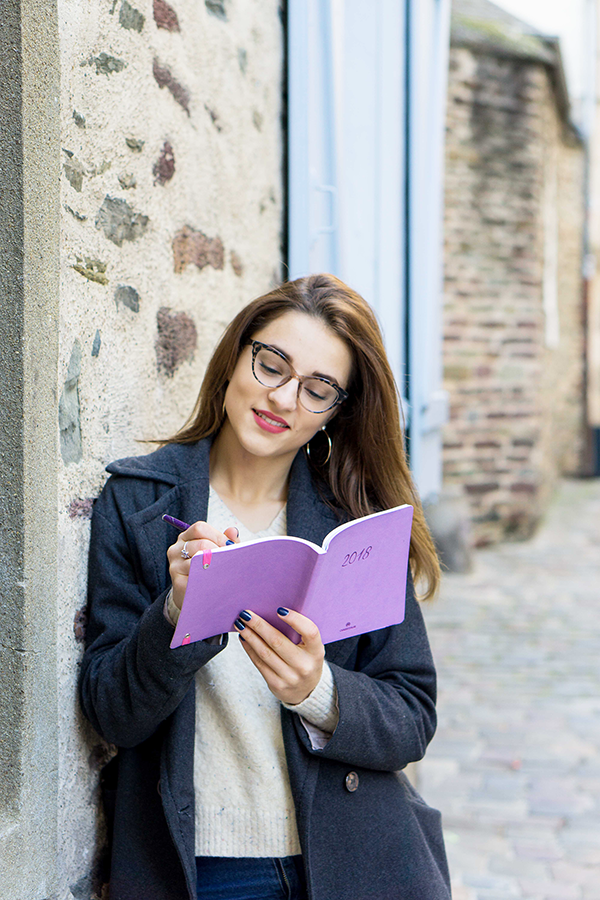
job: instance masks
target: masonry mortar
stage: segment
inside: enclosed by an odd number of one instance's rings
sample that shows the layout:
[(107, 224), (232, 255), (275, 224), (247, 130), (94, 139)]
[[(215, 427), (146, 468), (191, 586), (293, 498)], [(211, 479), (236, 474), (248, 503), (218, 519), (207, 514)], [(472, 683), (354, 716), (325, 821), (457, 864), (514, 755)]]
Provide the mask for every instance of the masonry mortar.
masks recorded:
[[(581, 286), (583, 152), (561, 117), (551, 80), (543, 63), (497, 55), (487, 50), (454, 46), (450, 56), (446, 159), (444, 352), (445, 385), (450, 394), (450, 420), (444, 431), (444, 477), (447, 488), (461, 488), (469, 500), (476, 543), (526, 536), (535, 528), (552, 492), (558, 473), (573, 473), (579, 469), (583, 416)], [(556, 262), (556, 310), (547, 308), (544, 275), (551, 254)], [(555, 183), (556, 249), (548, 246), (549, 212), (547, 191)], [(557, 313), (560, 327), (557, 347), (552, 343), (547, 316)]]
[[(103, 837), (97, 802), (98, 771), (110, 751), (80, 716), (75, 700), (75, 686), (81, 653), (89, 518), (76, 512), (98, 494), (106, 478), (105, 465), (113, 459), (154, 449), (143, 440), (171, 435), (191, 412), (206, 363), (221, 332), (239, 308), (282, 278), (280, 250), (283, 211), (281, 105), (283, 43), (278, 0), (258, 0), (228, 5), (226, 21), (213, 15), (203, 2), (170, 1), (179, 28), (164, 28), (166, 4), (143, 0), (130, 3), (145, 19), (140, 31), (122, 26), (120, 1), (60, 0), (61, 144), (64, 162), (82, 167), (81, 191), (76, 190), (63, 168), (61, 180), (61, 234), (59, 392), (63, 389), (75, 340), (81, 342), (81, 373), (78, 381), (82, 456), (80, 462), (60, 463), (57, 508), (61, 594), (58, 617), (59, 759), (59, 859), (61, 900), (101, 886), (93, 874)], [(144, 228), (118, 246), (96, 222), (107, 197), (127, 204), (135, 215), (148, 218)], [(174, 368), (159, 368), (155, 347), (161, 326), (174, 318), (198, 333)], [(220, 264), (175, 266), (174, 242), (183, 231), (221, 242)], [(186, 91), (187, 111), (167, 87), (161, 89), (153, 72), (156, 59)], [(106, 74), (81, 63), (104, 54), (127, 64)], [(255, 111), (261, 115), (262, 128), (257, 130)]]

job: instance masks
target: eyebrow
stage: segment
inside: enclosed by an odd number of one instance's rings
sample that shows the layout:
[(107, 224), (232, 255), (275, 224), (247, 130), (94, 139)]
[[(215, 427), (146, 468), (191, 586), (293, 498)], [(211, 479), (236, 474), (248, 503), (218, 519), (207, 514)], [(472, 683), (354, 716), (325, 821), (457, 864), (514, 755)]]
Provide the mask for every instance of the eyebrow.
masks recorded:
[[(315, 377), (322, 378), (339, 386), (339, 381), (330, 375), (324, 373), (318, 372), (313, 372), (311, 376), (306, 377)], [(291, 357), (280, 347), (274, 344), (266, 345), (276, 350), (293, 366), (293, 361)]]

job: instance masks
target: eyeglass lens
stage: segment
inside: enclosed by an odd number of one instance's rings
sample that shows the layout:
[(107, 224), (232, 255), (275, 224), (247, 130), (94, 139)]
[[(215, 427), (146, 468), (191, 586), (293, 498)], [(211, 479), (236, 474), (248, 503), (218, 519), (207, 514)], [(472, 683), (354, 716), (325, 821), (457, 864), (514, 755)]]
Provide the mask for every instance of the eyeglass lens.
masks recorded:
[[(290, 379), (292, 371), (288, 363), (278, 354), (266, 348), (260, 348), (255, 356), (253, 369), (256, 379), (265, 386), (272, 387), (278, 387)], [(324, 412), (333, 406), (338, 398), (337, 390), (319, 378), (305, 378), (302, 383), (299, 395), (300, 402), (308, 411), (317, 412)]]

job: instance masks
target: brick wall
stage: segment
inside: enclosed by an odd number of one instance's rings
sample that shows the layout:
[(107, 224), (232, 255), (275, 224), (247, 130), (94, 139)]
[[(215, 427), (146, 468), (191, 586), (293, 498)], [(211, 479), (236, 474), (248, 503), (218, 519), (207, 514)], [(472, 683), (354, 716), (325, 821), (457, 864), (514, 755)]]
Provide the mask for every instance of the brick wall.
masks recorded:
[(562, 122), (546, 66), (537, 63), (497, 56), (464, 47), (452, 47), (450, 59), (446, 155), (444, 375), (452, 410), (444, 435), (444, 480), (447, 488), (459, 487), (469, 499), (476, 543), (483, 544), (504, 538), (528, 536), (540, 517), (559, 472), (577, 471), (581, 443), (582, 393), (581, 278), (583, 151)]

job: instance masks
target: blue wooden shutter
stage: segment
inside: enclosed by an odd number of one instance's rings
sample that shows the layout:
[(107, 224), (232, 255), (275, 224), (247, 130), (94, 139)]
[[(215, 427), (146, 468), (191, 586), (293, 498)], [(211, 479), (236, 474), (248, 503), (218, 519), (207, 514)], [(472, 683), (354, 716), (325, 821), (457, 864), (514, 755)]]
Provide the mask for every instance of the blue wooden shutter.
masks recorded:
[(443, 177), (450, 6), (450, 0), (411, 0), (408, 12), (408, 101), (407, 130), (408, 135), (407, 208), (408, 265), (407, 269), (409, 402), (411, 413), (409, 449), (412, 469), (423, 499), (435, 497), (441, 487), (441, 428), (447, 417), (447, 394), (442, 390), (443, 214)]
[[(424, 308), (440, 302), (441, 255), (435, 243), (435, 235), (441, 238), (441, 225), (423, 226), (429, 215), (441, 216), (441, 170), (444, 111), (439, 98), (444, 91), (449, 0), (319, 0), (288, 0), (289, 278), (320, 271), (333, 272), (357, 290), (372, 304), (381, 324), (391, 365), (411, 419), (411, 461), (418, 480), (428, 491), (440, 481), (440, 456), (432, 453), (434, 414), (442, 362), (439, 341), (439, 312)], [(427, 196), (426, 209), (420, 210), (415, 198), (423, 189)], [(409, 36), (423, 43), (416, 52), (410, 43)], [(421, 85), (414, 82), (431, 65)], [(440, 162), (439, 173), (433, 176), (436, 159)], [(430, 182), (420, 184), (426, 171)], [(439, 452), (439, 426), (436, 439)]]

